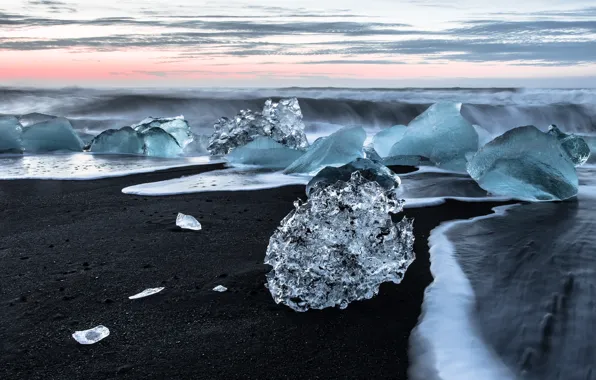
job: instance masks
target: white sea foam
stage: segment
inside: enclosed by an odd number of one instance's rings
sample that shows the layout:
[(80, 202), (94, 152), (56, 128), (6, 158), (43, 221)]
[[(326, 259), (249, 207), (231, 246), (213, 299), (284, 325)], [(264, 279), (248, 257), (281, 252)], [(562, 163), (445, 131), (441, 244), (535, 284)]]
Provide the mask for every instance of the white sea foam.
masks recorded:
[(149, 196), (156, 196), (181, 194), (216, 191), (234, 191), (255, 190), (275, 188), (290, 185), (305, 185), (311, 177), (305, 176), (285, 175), (280, 172), (265, 172), (253, 170), (246, 168), (234, 168), (212, 171), (196, 175), (158, 182), (148, 183), (131, 186), (123, 189), (122, 193)]
[(0, 155), (0, 180), (31, 179), (74, 180), (88, 180), (122, 176), (180, 167), (211, 164), (224, 162), (208, 157), (195, 157), (171, 159), (163, 159), (138, 156), (101, 155), (88, 153), (76, 153), (72, 154), (15, 155)]
[(475, 379), (492, 380), (515, 379), (514, 375), (490, 348), (486, 345), (472, 316), (475, 303), (473, 291), (471, 285), (454, 257), (455, 249), (447, 237), (447, 232), (456, 225), (471, 223), (503, 214), (510, 206), (494, 207), (495, 214), (480, 217), (469, 220), (443, 223), (432, 231), (429, 238), (431, 269), (434, 281), (426, 290), (419, 323), (412, 333), (410, 340), (411, 349), (410, 354), (411, 366), (409, 372), (411, 378), (423, 380), (434, 379), (448, 380), (453, 379)]

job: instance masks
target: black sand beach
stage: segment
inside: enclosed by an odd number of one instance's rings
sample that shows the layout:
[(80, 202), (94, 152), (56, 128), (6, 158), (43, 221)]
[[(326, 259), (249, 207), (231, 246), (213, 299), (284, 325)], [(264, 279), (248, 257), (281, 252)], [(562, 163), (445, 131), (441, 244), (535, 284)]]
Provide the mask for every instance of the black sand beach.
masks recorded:
[[(132, 184), (175, 178), (218, 167), (214, 166), (187, 168), (95, 181), (0, 181), (0, 379), (236, 379), (327, 379), (368, 378), (401, 379), (407, 378), (409, 336), (418, 319), (425, 287), (431, 282), (427, 240), (430, 231), (443, 221), (487, 214), (496, 204), (448, 202), (442, 206), (408, 210), (406, 214), (415, 218), (416, 258), (400, 285), (384, 284), (375, 299), (353, 303), (344, 312), (336, 309), (298, 313), (282, 305), (276, 305), (264, 285), (268, 267), (262, 264), (269, 237), (298, 197), (304, 197), (303, 185), (258, 191), (205, 193), (163, 197), (141, 197), (121, 194), (121, 189)], [(71, 333), (101, 324), (108, 326), (112, 335), (95, 345), (83, 346), (72, 340)], [(180, 231), (174, 223), (178, 211), (193, 215), (204, 224), (201, 232)], [(128, 296), (158, 285), (167, 288), (153, 297), (131, 301)], [(227, 293), (212, 292), (212, 287), (221, 284), (229, 288)]]

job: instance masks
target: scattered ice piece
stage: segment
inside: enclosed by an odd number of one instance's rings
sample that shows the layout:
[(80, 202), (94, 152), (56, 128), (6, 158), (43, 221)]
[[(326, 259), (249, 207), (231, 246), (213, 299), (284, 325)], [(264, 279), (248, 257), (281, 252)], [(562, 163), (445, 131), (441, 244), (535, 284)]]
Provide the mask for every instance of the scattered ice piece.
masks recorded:
[(82, 151), (84, 144), (72, 127), (71, 123), (66, 118), (55, 118), (23, 128), (22, 137), (23, 145), (25, 152), (34, 152), (65, 151)]
[(221, 285), (219, 285), (214, 288), (213, 287), (213, 291), (220, 292), (226, 292), (228, 289), (225, 287)]
[(109, 336), (110, 332), (108, 328), (102, 325), (96, 327), (88, 330), (80, 331), (76, 331), (71, 335), (77, 342), (84, 345), (88, 345), (96, 343)]
[(287, 174), (296, 173), (314, 173), (326, 166), (338, 166), (346, 164), (356, 159), (364, 156), (363, 149), (363, 144), (366, 138), (366, 131), (361, 127), (352, 127), (350, 128), (344, 128), (326, 137), (320, 138), (315, 141), (305, 154), (290, 165), (283, 172)]
[(165, 287), (159, 287), (157, 288), (149, 288), (139, 293), (132, 296), (129, 296), (129, 299), (133, 300), (134, 299), (138, 299), (150, 296), (158, 293), (165, 289)]
[(388, 168), (382, 164), (376, 163), (368, 159), (360, 158), (340, 167), (327, 167), (323, 169), (314, 177), (310, 181), (306, 187), (306, 192), (308, 196), (316, 189), (334, 184), (340, 180), (346, 182), (350, 180), (352, 173), (358, 171), (367, 181), (375, 181), (386, 190), (392, 190), (396, 188), (400, 185), (400, 178)]
[(202, 229), (202, 227), (199, 221), (197, 221), (194, 217), (190, 215), (186, 215), (182, 213), (178, 213), (176, 220), (176, 224), (179, 228), (193, 230), (197, 231)]
[(153, 128), (159, 128), (170, 134), (177, 142), (179, 146), (183, 149), (194, 140), (194, 135), (191, 131), (190, 126), (183, 116), (179, 116), (172, 118), (155, 118), (149, 117), (137, 124), (131, 125), (132, 128), (142, 134)]
[(120, 129), (108, 129), (92, 139), (89, 149), (92, 152), (124, 154), (144, 154), (144, 139), (140, 134), (130, 127), (124, 127)]
[(16, 117), (10, 116), (0, 116), (0, 153), (18, 153), (22, 151), (22, 129), (21, 125)]
[(308, 141), (304, 131), (305, 127), (297, 98), (281, 99), (278, 104), (267, 99), (262, 112), (255, 112), (248, 110), (243, 110), (231, 120), (225, 117), (218, 120), (214, 127), (215, 131), (210, 140), (208, 149), (212, 155), (224, 155), (230, 153), (233, 149), (247, 144), (259, 136), (269, 137), (279, 143), (296, 150), (305, 150), (308, 146)]
[(533, 126), (525, 126), (510, 130), (487, 144), (474, 155), (470, 157), (467, 167), (469, 174), (484, 189), (492, 194), (513, 197), (517, 199), (531, 201), (541, 201), (562, 200), (570, 198), (576, 195), (578, 190), (578, 178), (574, 163), (556, 136), (550, 133), (544, 133)]
[(295, 209), (283, 219), (280, 226), (271, 236), (264, 261), (273, 267), (267, 275), (267, 286), (276, 303), (282, 303), (297, 311), (303, 311), (338, 306), (343, 309), (352, 301), (371, 298), (378, 293), (379, 285), (384, 282), (400, 283), (408, 267), (414, 260), (413, 244), (414, 240), (412, 221), (404, 218), (398, 223), (393, 222), (390, 213), (399, 213), (403, 207), (403, 200), (398, 199), (394, 191), (386, 191), (376, 182), (367, 180), (358, 172), (354, 172), (348, 182), (338, 181), (332, 185), (320, 188), (313, 192), (306, 203), (294, 202)]
[(472, 125), (460, 115), (461, 104), (451, 103), (436, 103), (412, 121), (406, 129), (403, 138), (396, 143), (390, 150), (388, 156), (417, 156), (428, 157), (437, 167), (457, 171), (465, 171), (466, 165), (466, 153), (478, 151), (478, 134)]
[(559, 130), (556, 125), (550, 125), (548, 133), (550, 134), (558, 139), (563, 149), (576, 167), (582, 165), (587, 162), (590, 156), (591, 152), (589, 145), (582, 137), (572, 134), (566, 134)]
[(406, 131), (407, 127), (404, 125), (396, 125), (392, 127), (387, 128), (377, 133), (373, 138), (372, 143), (374, 148), (378, 154), (382, 157), (387, 157), (389, 154), (391, 149), (398, 141), (402, 139)]
[(229, 162), (235, 164), (252, 165), (256, 165), (267, 168), (276, 168), (281, 169), (285, 168), (304, 154), (304, 152), (286, 147), (270, 138), (259, 136), (244, 146), (238, 147), (226, 156)]

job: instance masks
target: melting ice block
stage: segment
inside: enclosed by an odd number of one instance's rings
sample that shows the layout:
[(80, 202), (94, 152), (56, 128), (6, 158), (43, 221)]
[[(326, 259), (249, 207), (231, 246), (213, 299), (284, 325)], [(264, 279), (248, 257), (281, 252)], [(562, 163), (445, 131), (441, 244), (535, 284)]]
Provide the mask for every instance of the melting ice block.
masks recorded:
[(144, 133), (153, 128), (160, 128), (162, 129), (174, 137), (180, 147), (183, 149), (194, 140), (194, 135), (191, 131), (189, 124), (184, 118), (184, 115), (172, 118), (155, 118), (149, 117), (137, 124), (131, 125), (132, 128), (140, 133)]
[(314, 177), (310, 181), (306, 187), (306, 192), (308, 196), (315, 190), (321, 187), (325, 187), (333, 184), (338, 181), (342, 181), (346, 182), (350, 180), (352, 173), (358, 171), (367, 181), (375, 181), (386, 190), (392, 190), (398, 187), (401, 182), (399, 177), (388, 168), (382, 164), (376, 163), (368, 159), (359, 158), (354, 161), (340, 167), (327, 167), (323, 169)]
[(587, 162), (591, 154), (591, 150), (587, 142), (582, 137), (572, 134), (566, 134), (559, 130), (556, 125), (550, 125), (548, 133), (550, 134), (558, 139), (563, 149), (576, 167), (582, 165)]
[(72, 127), (71, 123), (66, 118), (54, 118), (52, 119), (23, 128), (22, 138), (24, 150), (28, 152), (70, 151), (82, 151), (84, 144)]
[(155, 157), (177, 157), (183, 154), (183, 150), (174, 137), (164, 130), (156, 127), (157, 128), (151, 128), (145, 131), (141, 134), (144, 142), (144, 151), (145, 155)]
[(110, 332), (108, 328), (102, 325), (100, 325), (92, 329), (81, 331), (76, 331), (71, 335), (77, 342), (84, 345), (88, 345), (96, 343), (109, 336)]
[(202, 225), (194, 217), (190, 215), (186, 215), (182, 213), (178, 213), (176, 220), (176, 224), (179, 228), (193, 230), (197, 231), (202, 229)]
[(449, 170), (460, 171), (465, 171), (466, 163), (465, 157), (467, 153), (478, 151), (478, 135), (473, 126), (460, 115), (461, 104), (449, 103), (436, 103), (412, 121), (407, 128), (402, 139), (392, 146), (388, 156), (420, 156), (429, 158), (436, 166)]
[(377, 133), (373, 138), (372, 143), (374, 148), (378, 154), (382, 157), (387, 157), (390, 153), (391, 148), (400, 140), (402, 139), (407, 129), (406, 125), (397, 125), (385, 129)]
[(576, 196), (578, 189), (578, 178), (573, 161), (555, 135), (542, 132), (533, 126), (526, 126), (513, 129), (496, 138), (478, 151), (475, 155), (471, 155), (467, 168), (470, 175), (482, 188), (495, 195), (510, 196), (520, 200), (537, 201), (563, 200)]
[(288, 166), (283, 172), (287, 174), (296, 173), (313, 173), (326, 166), (336, 166), (343, 165), (363, 156), (363, 144), (366, 138), (366, 131), (361, 127), (353, 127), (349, 128), (344, 128), (328, 136), (317, 139), (304, 155)]
[(165, 287), (160, 287), (156, 288), (149, 288), (139, 293), (132, 296), (127, 297), (132, 300), (134, 299), (138, 299), (147, 297), (158, 293), (165, 289)]
[(131, 127), (125, 127), (120, 129), (109, 129), (101, 133), (92, 140), (88, 151), (94, 152), (124, 154), (144, 154), (144, 138)]
[(226, 156), (229, 162), (237, 164), (252, 165), (256, 165), (268, 168), (285, 168), (304, 154), (305, 152), (289, 148), (267, 137), (259, 137), (245, 145), (234, 149), (231, 153)]
[(12, 116), (0, 116), (0, 153), (17, 153), (22, 151), (22, 128), (17, 118)]
[(414, 259), (413, 245), (414, 239), (412, 221), (403, 218), (398, 224), (392, 221), (390, 213), (402, 211), (403, 201), (398, 199), (394, 192), (388, 192), (376, 182), (366, 180), (356, 171), (347, 182), (339, 181), (332, 185), (316, 190), (305, 204), (297, 200), (294, 204), (296, 209), (286, 216), (270, 239), (264, 262), (274, 267), (267, 275), (267, 286), (276, 303), (282, 303), (297, 311), (303, 311), (338, 306), (343, 309), (352, 301), (372, 298), (376, 294), (381, 283), (390, 281), (396, 283), (401, 282), (405, 272)]
[(247, 144), (260, 136), (269, 137), (275, 141), (292, 149), (303, 150), (309, 146), (304, 131), (305, 127), (297, 98), (283, 99), (278, 103), (267, 100), (261, 113), (243, 109), (238, 115), (231, 119), (224, 117), (218, 120), (214, 127), (215, 131), (210, 140), (208, 150), (214, 155), (222, 155), (230, 153), (233, 149)]

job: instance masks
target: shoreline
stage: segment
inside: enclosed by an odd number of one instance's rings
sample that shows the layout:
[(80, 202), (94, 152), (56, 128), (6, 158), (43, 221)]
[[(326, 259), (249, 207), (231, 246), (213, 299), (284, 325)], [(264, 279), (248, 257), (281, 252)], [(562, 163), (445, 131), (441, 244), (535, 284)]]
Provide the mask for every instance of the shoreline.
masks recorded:
[[(383, 284), (374, 299), (352, 303), (346, 310), (330, 309), (297, 313), (282, 305), (276, 305), (264, 285), (268, 267), (262, 263), (269, 238), (298, 197), (304, 198), (304, 186), (291, 186), (255, 191), (216, 192), (147, 197), (121, 194), (122, 188), (136, 184), (175, 178), (221, 168), (221, 163), (87, 181), (21, 180), (0, 181), (0, 229), (4, 234), (0, 249), (2, 306), (0, 313), (0, 379), (190, 378), (195, 379), (232, 378), (254, 379), (303, 378), (407, 378), (409, 335), (418, 321), (425, 289), (432, 281), (427, 240), (432, 229), (446, 221), (484, 215), (503, 202), (468, 203), (450, 200), (439, 206), (406, 209), (403, 214), (414, 219), (416, 259), (409, 268), (401, 284)], [(81, 347), (69, 334), (101, 324), (111, 329), (111, 335), (97, 344)], [(177, 212), (193, 215), (203, 224), (203, 231), (184, 232), (174, 225)], [(128, 296), (156, 286), (166, 286), (163, 292), (141, 300), (129, 301)], [(218, 294), (210, 289), (221, 284), (229, 288), (228, 292)]]

